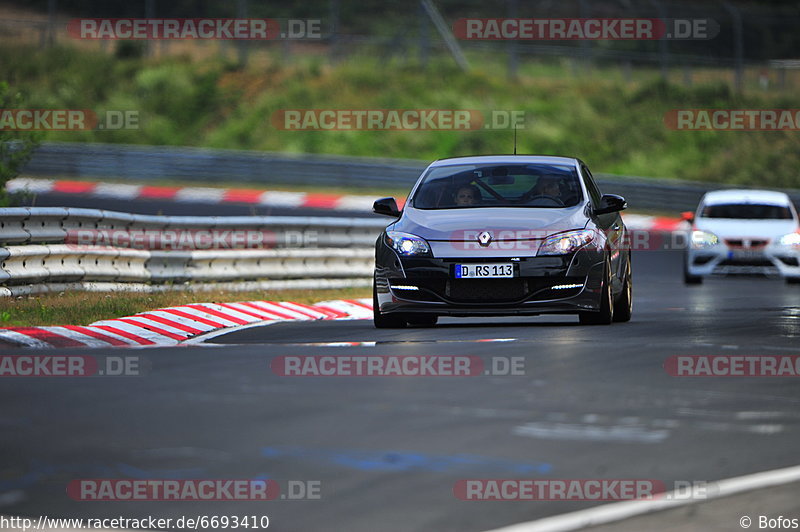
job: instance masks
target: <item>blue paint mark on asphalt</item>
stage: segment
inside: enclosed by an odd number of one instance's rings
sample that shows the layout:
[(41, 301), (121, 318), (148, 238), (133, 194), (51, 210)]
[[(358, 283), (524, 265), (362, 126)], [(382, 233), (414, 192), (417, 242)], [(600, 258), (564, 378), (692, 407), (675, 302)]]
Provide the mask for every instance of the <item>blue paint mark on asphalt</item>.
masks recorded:
[(63, 477), (63, 475), (104, 478), (133, 478), (146, 479), (150, 478), (169, 479), (187, 479), (201, 477), (205, 472), (205, 468), (169, 469), (142, 469), (121, 462), (110, 465), (99, 463), (93, 463), (53, 464), (37, 460), (31, 460), (27, 471), (14, 477), (0, 479), (0, 492), (28, 488), (53, 477)]
[(545, 474), (552, 471), (552, 465), (545, 463), (523, 463), (477, 455), (460, 454), (454, 455), (432, 455), (423, 453), (394, 451), (331, 450), (297, 447), (272, 446), (262, 448), (262, 455), (268, 458), (296, 458), (338, 465), (364, 471), (388, 471), (395, 472), (418, 471), (444, 472), (453, 470), (476, 469), (497, 472), (506, 472), (518, 474)]

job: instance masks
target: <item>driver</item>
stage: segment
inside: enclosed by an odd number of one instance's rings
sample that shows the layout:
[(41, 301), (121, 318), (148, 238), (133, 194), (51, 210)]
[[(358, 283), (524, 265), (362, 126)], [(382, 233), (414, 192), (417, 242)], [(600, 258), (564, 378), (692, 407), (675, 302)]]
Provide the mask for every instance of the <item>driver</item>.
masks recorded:
[(475, 205), (478, 203), (481, 196), (479, 189), (474, 185), (466, 185), (458, 188), (454, 195), (454, 199), (457, 206), (466, 206)]
[(544, 196), (555, 199), (559, 201), (563, 201), (561, 197), (561, 192), (559, 184), (559, 178), (552, 176), (543, 176), (538, 179), (536, 184), (526, 196), (528, 200), (538, 197)]
[(538, 180), (533, 192), (534, 195), (543, 195), (558, 198), (560, 197), (560, 189), (557, 179), (550, 177), (543, 177)]

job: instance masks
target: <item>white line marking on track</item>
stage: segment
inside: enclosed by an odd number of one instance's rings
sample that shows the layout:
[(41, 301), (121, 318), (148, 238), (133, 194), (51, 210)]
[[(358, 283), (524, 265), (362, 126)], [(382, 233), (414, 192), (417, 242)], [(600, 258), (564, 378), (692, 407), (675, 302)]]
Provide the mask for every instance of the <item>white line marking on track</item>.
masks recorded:
[(643, 427), (623, 426), (601, 426), (561, 423), (531, 422), (512, 428), (512, 434), (550, 440), (608, 441), (634, 443), (658, 443), (666, 439), (671, 433), (663, 429), (649, 430)]
[(789, 467), (726, 479), (714, 482), (718, 490), (714, 493), (706, 493), (705, 498), (693, 497), (686, 497), (684, 490), (669, 492), (662, 498), (654, 500), (638, 500), (613, 503), (527, 522), (494, 529), (486, 532), (552, 532), (577, 530), (592, 526), (617, 522), (633, 517), (677, 507), (700, 503), (749, 491), (800, 481), (800, 466)]

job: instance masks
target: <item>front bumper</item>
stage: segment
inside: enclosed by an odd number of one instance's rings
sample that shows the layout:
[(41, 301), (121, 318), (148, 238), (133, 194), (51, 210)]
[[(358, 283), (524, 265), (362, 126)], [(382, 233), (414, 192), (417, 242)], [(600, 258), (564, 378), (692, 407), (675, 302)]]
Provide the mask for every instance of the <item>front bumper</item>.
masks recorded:
[[(604, 266), (604, 254), (594, 250), (582, 249), (572, 255), (553, 257), (477, 258), (400, 258), (391, 251), (377, 257), (375, 276), (377, 302), (382, 313), (424, 313), (455, 316), (533, 315), (547, 313), (576, 313), (580, 311), (597, 311), (599, 306)], [(455, 279), (454, 265), (474, 262), (485, 263), (514, 263), (515, 277), (494, 279)]]
[(727, 275), (749, 275), (773, 277), (800, 277), (800, 252), (786, 246), (770, 245), (761, 248), (751, 249), (733, 248), (721, 243), (711, 247), (702, 249), (687, 249), (686, 256), (686, 270), (689, 275), (696, 276)]

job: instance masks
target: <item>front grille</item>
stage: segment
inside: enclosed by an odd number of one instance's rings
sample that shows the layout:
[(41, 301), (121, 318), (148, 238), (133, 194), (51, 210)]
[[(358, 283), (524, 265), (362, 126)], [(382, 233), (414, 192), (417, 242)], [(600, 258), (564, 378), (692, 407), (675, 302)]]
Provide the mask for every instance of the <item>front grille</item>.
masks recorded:
[(800, 264), (797, 258), (795, 257), (790, 257), (780, 256), (782, 257), (778, 257), (781, 262), (788, 266), (796, 267)]
[(730, 265), (717, 265), (712, 272), (715, 275), (743, 275), (768, 276), (776, 276), (780, 274), (779, 269), (773, 266), (768, 266)]
[(447, 300), (468, 303), (480, 302), (493, 303), (504, 303), (526, 299), (540, 300), (569, 298), (580, 292), (582, 288), (551, 290), (551, 286), (567, 284), (583, 284), (585, 278), (573, 277), (554, 277), (526, 277), (506, 279), (459, 279), (437, 278), (414, 278), (391, 280), (392, 285), (414, 285), (421, 289), (412, 291), (394, 290), (400, 298), (416, 301), (436, 301)]
[(510, 301), (522, 299), (528, 294), (527, 282), (521, 278), (512, 278), (510, 279), (467, 279), (463, 280), (455, 279), (447, 281), (446, 296), (452, 300), (463, 301)]

